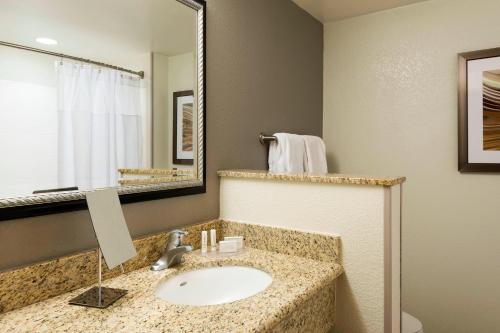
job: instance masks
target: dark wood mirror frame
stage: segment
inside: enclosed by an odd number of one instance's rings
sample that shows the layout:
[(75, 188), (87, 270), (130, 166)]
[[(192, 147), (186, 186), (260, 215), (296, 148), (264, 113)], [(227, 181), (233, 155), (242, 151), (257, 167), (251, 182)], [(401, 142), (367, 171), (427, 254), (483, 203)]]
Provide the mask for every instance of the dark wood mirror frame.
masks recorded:
[[(163, 186), (151, 186), (129, 187), (123, 191), (119, 190), (120, 196), (120, 201), (122, 204), (189, 195), (206, 193), (206, 5), (205, 0), (176, 0), (198, 11), (198, 50), (202, 53), (198, 58), (198, 69), (202, 71), (201, 82), (198, 82), (198, 99), (197, 103), (202, 106), (199, 111), (203, 136), (202, 143), (199, 148), (202, 151), (200, 156), (199, 167), (201, 174), (199, 181), (192, 186), (188, 183), (184, 184), (167, 183)], [(0, 221), (59, 213), (87, 209), (85, 197), (85, 192), (66, 192), (59, 194), (43, 194), (39, 196), (30, 196), (22, 198), (0, 199)]]

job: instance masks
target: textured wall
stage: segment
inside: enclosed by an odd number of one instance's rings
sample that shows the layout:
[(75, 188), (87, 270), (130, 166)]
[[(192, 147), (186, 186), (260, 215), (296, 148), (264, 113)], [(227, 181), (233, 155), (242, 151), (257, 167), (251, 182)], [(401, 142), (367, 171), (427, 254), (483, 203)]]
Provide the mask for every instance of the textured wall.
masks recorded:
[[(171, 154), (171, 141), (170, 139), (172, 122), (169, 117), (172, 113), (169, 103), (169, 88), (168, 84), (170, 75), (169, 70), (169, 56), (159, 53), (152, 53), (151, 58), (152, 66), (152, 85), (153, 89), (152, 98), (152, 110), (154, 122), (152, 132), (152, 138), (153, 142), (152, 147), (152, 168), (165, 168), (170, 167), (169, 158)], [(190, 90), (193, 90), (191, 83)], [(194, 63), (190, 65), (194, 68)]]
[(226, 220), (261, 224), (314, 232), (341, 235), (342, 258), (345, 272), (339, 279), (337, 287), (335, 332), (358, 333), (380, 333), (384, 331), (384, 186), (337, 185), (306, 183), (294, 183), (277, 181), (223, 178), (221, 184), (220, 217)]
[[(218, 217), (218, 178), (215, 171), (224, 168), (264, 168), (266, 164), (265, 149), (257, 141), (258, 132), (289, 131), (322, 135), (322, 78), (323, 26), (289, 0), (207, 0), (207, 125), (207, 194), (196, 195), (124, 205), (125, 216), (132, 235), (137, 236)], [(95, 244), (91, 225), (87, 211), (0, 222), (0, 269), (11, 267), (88, 248)]]
[(402, 240), (403, 308), (420, 319), (426, 332), (499, 332), (500, 262), (500, 204), (500, 174), (460, 174), (457, 170), (457, 53), (500, 46), (500, 27), (498, 23), (499, 0), (435, 0), (325, 25), (324, 102), (324, 135), (329, 153), (329, 165), (334, 171), (402, 175), (409, 177), (403, 189), (403, 236)]
[[(0, 197), (29, 195), (35, 189), (53, 188), (57, 181), (57, 124), (57, 99), (56, 82), (54, 72), (54, 60), (32, 52), (0, 46), (0, 143), (2, 143), (2, 155), (11, 157), (2, 159), (0, 166)], [(38, 163), (38, 167), (34, 170), (32, 165), (27, 164), (19, 165), (18, 160), (34, 159), (32, 161), (45, 161), (45, 163)], [(47, 156), (55, 157), (47, 160)], [(29, 100), (23, 96), (30, 96)]]

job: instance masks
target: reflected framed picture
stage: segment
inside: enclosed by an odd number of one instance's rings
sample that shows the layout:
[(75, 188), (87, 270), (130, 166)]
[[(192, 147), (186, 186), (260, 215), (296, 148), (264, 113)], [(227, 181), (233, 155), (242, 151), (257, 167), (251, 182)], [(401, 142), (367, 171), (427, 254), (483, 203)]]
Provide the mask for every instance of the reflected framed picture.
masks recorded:
[(173, 93), (173, 164), (192, 165), (193, 163), (194, 152), (193, 145), (194, 136), (193, 138), (194, 108), (194, 95), (192, 90), (180, 91)]
[(500, 48), (491, 49), (462, 53), (458, 55), (459, 66), (458, 107), (459, 117), (458, 121), (459, 125), (458, 131), (459, 137), (458, 166), (459, 172), (500, 172)]

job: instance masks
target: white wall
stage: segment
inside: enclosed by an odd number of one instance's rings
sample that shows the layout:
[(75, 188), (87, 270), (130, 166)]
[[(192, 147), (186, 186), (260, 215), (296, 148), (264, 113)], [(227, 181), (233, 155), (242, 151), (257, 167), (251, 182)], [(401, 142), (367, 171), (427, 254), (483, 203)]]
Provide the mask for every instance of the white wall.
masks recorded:
[(194, 85), (195, 79), (195, 59), (193, 53), (187, 53), (173, 56), (169, 56), (158, 53), (153, 53), (153, 98), (154, 128), (153, 132), (154, 138), (153, 150), (154, 162), (154, 167), (161, 168), (166, 168), (175, 167), (186, 168), (186, 166), (178, 165), (173, 164), (172, 152), (173, 148), (173, 93), (177, 91), (190, 90), (196, 90)]
[[(267, 225), (306, 231), (341, 235), (342, 257), (345, 273), (339, 278), (337, 287), (335, 332), (350, 333), (371, 333), (390, 332), (384, 325), (384, 291), (391, 301), (395, 291), (395, 305), (399, 307), (399, 278), (395, 275), (394, 290), (386, 290), (385, 286), (392, 274), (384, 274), (385, 264), (394, 259), (393, 269), (398, 273), (399, 252), (396, 245), (399, 241), (398, 228), (394, 229), (393, 237), (396, 252), (393, 258), (384, 251), (384, 228), (392, 223), (390, 217), (394, 219), (393, 223), (399, 223), (399, 211), (397, 205), (399, 201), (399, 185), (393, 188), (393, 196), (386, 188), (379, 186), (335, 185), (312, 183), (299, 183), (222, 177), (220, 184), (220, 217), (226, 220)], [(399, 315), (392, 319), (392, 311), (389, 306), (387, 318), (395, 323), (392, 332), (399, 332)], [(385, 201), (389, 196), (397, 200), (394, 205)]]
[(1, 158), (0, 167), (0, 198), (13, 197), (31, 194), (35, 190), (52, 188), (57, 187), (57, 118), (55, 73), (54, 66), (55, 58), (16, 49), (0, 46), (0, 154)]
[(500, 0), (434, 0), (325, 25), (324, 64), (324, 124), (323, 133), (329, 153), (329, 167), (335, 172), (396, 174), (409, 177), (404, 187), (402, 237), (403, 308), (420, 319), (426, 332), (499, 332), (500, 258), (500, 176), (493, 174), (460, 174), (457, 170), (457, 53), (500, 46), (500, 27), (498, 20)]
[[(192, 52), (169, 57), (169, 67), (168, 88), (169, 92), (168, 107), (169, 112), (168, 113), (169, 130), (172, 131), (174, 126), (173, 121), (173, 93), (177, 91), (193, 90), (196, 94), (195, 79), (195, 74), (196, 70), (195, 65), (195, 57)], [(172, 166), (182, 168), (188, 168), (191, 166), (175, 165), (173, 162), (173, 132), (170, 132), (167, 143), (169, 161)], [(196, 151), (197, 145), (193, 144), (194, 155), (196, 158)], [(193, 105), (193, 116), (196, 115), (196, 105)], [(197, 123), (197, 119), (193, 118), (193, 127)], [(195, 137), (193, 137), (193, 143), (197, 142)], [(193, 131), (194, 136), (198, 131)], [(193, 165), (197, 165), (195, 161)]]

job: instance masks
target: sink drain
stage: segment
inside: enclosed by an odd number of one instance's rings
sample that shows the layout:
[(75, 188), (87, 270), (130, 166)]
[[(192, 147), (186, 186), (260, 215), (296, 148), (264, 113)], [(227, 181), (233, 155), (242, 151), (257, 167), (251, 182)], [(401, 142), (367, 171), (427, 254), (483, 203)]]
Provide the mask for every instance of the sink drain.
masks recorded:
[(185, 281), (181, 283), (180, 282), (180, 287), (184, 286), (188, 283)]

